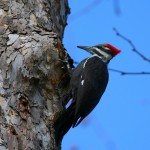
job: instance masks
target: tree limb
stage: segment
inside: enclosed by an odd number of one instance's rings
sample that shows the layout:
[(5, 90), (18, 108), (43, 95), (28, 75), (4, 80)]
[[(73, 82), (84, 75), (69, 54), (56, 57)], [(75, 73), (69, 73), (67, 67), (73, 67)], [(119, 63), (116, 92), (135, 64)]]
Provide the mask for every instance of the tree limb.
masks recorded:
[(144, 60), (150, 63), (150, 59), (145, 56), (140, 52), (138, 51), (132, 41), (124, 36), (125, 35), (120, 34), (116, 28), (113, 28), (113, 29), (117, 36), (121, 37), (122, 39), (126, 41), (131, 45), (132, 49), (132, 51), (136, 53), (138, 55)]
[(114, 9), (114, 13), (115, 11), (116, 15), (120, 15), (121, 13), (120, 5), (119, 2), (121, 1), (117, 0), (113, 0)]
[(96, 7), (100, 4), (102, 0), (94, 0), (89, 4), (87, 5), (82, 9), (77, 12), (78, 13), (72, 14), (72, 19), (71, 17), (70, 21), (73, 21), (77, 19), (82, 16), (83, 16), (88, 13), (94, 9), (96, 8), (94, 7)]
[(145, 71), (139, 72), (127, 72), (115, 69), (109, 68), (109, 70), (114, 72), (119, 73), (122, 75), (149, 75), (150, 73), (150, 72), (143, 72)]

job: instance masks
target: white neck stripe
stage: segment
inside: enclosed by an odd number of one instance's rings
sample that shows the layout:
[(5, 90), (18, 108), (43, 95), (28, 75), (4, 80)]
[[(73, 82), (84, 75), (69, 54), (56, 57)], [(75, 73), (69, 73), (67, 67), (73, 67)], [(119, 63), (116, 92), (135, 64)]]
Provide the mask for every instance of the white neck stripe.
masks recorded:
[(100, 58), (101, 59), (103, 58), (96, 54), (92, 55), (91, 57), (87, 58), (83, 65), (83, 67), (84, 69), (87, 62), (90, 58), (95, 57), (95, 56)]
[(102, 61), (107, 63), (112, 57), (111, 55), (105, 52), (100, 49), (99, 50), (96, 46), (95, 49), (97, 52), (97, 53), (101, 55), (101, 57)]

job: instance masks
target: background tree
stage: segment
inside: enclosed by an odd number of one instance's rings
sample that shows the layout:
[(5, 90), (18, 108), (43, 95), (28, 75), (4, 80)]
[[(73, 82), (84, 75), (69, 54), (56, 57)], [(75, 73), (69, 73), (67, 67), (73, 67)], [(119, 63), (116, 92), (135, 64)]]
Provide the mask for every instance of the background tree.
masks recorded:
[(0, 149), (18, 150), (39, 149), (45, 150), (60, 149), (60, 145), (55, 143), (54, 131), (52, 127), (54, 115), (55, 113), (63, 110), (63, 101), (67, 99), (69, 95), (69, 86), (68, 82), (70, 78), (67, 66), (67, 54), (62, 44), (62, 40), (66, 24), (67, 16), (69, 12), (68, 1), (66, 0), (59, 0), (55, 1), (51, 0), (1, 0), (0, 5), (0, 144)]

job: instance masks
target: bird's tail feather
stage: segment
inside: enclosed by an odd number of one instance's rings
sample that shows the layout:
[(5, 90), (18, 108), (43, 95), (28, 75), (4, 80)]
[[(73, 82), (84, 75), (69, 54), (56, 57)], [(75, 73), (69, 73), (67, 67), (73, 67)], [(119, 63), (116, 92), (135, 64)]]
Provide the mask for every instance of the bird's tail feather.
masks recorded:
[(74, 116), (74, 104), (71, 104), (64, 112), (64, 113), (60, 115), (54, 124), (55, 134), (56, 142), (60, 142), (65, 134), (66, 134), (71, 127), (73, 122)]

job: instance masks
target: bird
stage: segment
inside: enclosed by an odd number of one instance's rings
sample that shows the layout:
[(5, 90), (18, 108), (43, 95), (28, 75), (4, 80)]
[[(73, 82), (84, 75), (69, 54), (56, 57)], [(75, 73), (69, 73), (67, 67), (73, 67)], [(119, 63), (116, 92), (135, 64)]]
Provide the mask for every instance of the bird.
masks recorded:
[(77, 47), (86, 51), (93, 55), (81, 61), (78, 65), (73, 71), (70, 82), (71, 91), (72, 97), (72, 101), (70, 105), (58, 119), (55, 124), (56, 129), (58, 135), (57, 136), (59, 140), (66, 134), (71, 127), (75, 127), (79, 125), (85, 117), (87, 117), (96, 106), (99, 102), (102, 96), (105, 91), (109, 78), (108, 70), (107, 66), (111, 59), (119, 53), (122, 51), (110, 44), (97, 44), (99, 45), (91, 46), (77, 46)]

